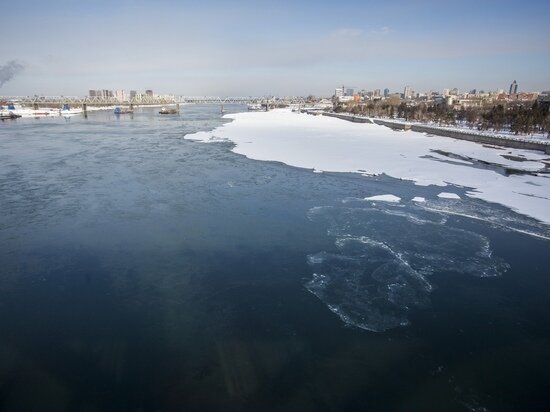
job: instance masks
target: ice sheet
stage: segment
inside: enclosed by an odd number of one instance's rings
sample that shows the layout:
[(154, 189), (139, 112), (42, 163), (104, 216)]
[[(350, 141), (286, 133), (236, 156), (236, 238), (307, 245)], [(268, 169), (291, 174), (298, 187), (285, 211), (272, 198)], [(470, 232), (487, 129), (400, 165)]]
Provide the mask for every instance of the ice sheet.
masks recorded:
[[(469, 196), (504, 205), (518, 212), (550, 224), (550, 178), (545, 174), (546, 166), (542, 161), (550, 157), (542, 152), (516, 149), (498, 149), (471, 142), (413, 132), (396, 132), (386, 127), (365, 123), (354, 123), (330, 117), (314, 116), (283, 110), (275, 110), (268, 112), (254, 112), (233, 114), (225, 116), (234, 120), (210, 132), (202, 132), (186, 136), (186, 138), (208, 142), (219, 139), (229, 139), (235, 143), (234, 151), (256, 160), (279, 161), (294, 166), (320, 171), (354, 172), (369, 175), (378, 175), (384, 173), (392, 177), (411, 180), (420, 185), (440, 185), (453, 184), (470, 188)], [(481, 167), (464, 162), (443, 162), (440, 155), (434, 157), (434, 152), (456, 154), (459, 159), (470, 159), (483, 165), (494, 165), (502, 170)], [(516, 172), (510, 175), (500, 172), (512, 167)], [(520, 157), (523, 161), (513, 160)]]

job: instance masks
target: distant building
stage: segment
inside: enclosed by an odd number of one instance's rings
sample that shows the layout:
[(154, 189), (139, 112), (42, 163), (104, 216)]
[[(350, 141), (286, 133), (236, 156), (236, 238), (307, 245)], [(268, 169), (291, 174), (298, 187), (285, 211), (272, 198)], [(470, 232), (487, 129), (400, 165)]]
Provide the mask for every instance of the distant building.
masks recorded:
[(340, 88), (336, 88), (335, 91), (334, 96), (335, 98), (339, 98), (343, 96), (344, 96), (344, 88), (343, 86)]
[(443, 89), (442, 94), (444, 96), (446, 96), (450, 95), (450, 89), (446, 88), (447, 89)]
[(130, 90), (130, 91), (129, 95), (131, 100), (136, 98), (137, 94), (137, 91), (133, 90)]
[(458, 88), (454, 88), (450, 90), (450, 95), (456, 96), (460, 93), (459, 92)]
[(511, 84), (509, 90), (509, 94), (517, 94), (518, 90), (518, 86), (516, 80), (514, 80)]
[(116, 90), (115, 94), (115, 98), (120, 102), (123, 102), (125, 100), (126, 94), (124, 90)]
[(378, 98), (382, 97), (381, 96), (381, 90), (379, 89), (375, 89), (373, 95), (373, 97)]
[(339, 102), (347, 103), (348, 102), (352, 102), (356, 101), (356, 97), (359, 98), (360, 98), (359, 96), (353, 97), (355, 96), (339, 96), (338, 99)]
[(89, 90), (89, 97), (96, 97), (96, 90)]
[(349, 88), (345, 90), (345, 96), (352, 96), (356, 93), (354, 93), (354, 89), (353, 88)]
[(385, 98), (389, 97), (390, 91), (388, 88), (385, 88), (384, 91), (384, 96)]
[(527, 92), (523, 92), (519, 93), (515, 93), (511, 95), (509, 100), (512, 101), (518, 101), (529, 102), (537, 100), (539, 93), (537, 92), (525, 93)]
[(153, 90), (146, 90), (145, 92), (146, 96), (148, 96), (153, 97), (154, 93), (153, 95)]
[(550, 91), (544, 91), (540, 93), (537, 99), (538, 103), (542, 105), (548, 109), (546, 110), (550, 110)]
[(405, 86), (403, 95), (404, 99), (410, 99), (412, 96), (413, 92), (411, 87), (407, 85), (408, 86)]

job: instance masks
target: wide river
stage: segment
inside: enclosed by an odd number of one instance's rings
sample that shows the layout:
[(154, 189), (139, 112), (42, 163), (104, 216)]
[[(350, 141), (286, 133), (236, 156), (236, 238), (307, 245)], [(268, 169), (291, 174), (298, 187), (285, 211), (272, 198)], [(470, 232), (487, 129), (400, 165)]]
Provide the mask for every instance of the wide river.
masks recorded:
[[(252, 160), (232, 151), (232, 142), (205, 143), (183, 138), (193, 133), (211, 130), (225, 123), (218, 106), (183, 106), (180, 115), (159, 116), (158, 108), (139, 109), (132, 115), (115, 116), (112, 112), (91, 112), (87, 117), (27, 119), (0, 122), (0, 411), (546, 411), (550, 402), (550, 244), (548, 227), (495, 204), (464, 196), (465, 188), (452, 187), (462, 200), (439, 198), (442, 187), (420, 186), (386, 176), (371, 177), (344, 173), (318, 173), (274, 162)], [(390, 202), (364, 198), (389, 193), (403, 200)], [(225, 109), (236, 113), (246, 108), (235, 105)], [(427, 202), (411, 201), (420, 194)]]

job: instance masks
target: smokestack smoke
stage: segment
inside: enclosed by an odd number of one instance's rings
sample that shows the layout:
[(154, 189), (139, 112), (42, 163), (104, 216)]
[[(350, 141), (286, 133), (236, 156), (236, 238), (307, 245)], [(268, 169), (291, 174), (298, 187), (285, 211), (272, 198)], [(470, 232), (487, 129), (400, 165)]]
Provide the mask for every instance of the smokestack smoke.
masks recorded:
[(0, 67), (0, 87), (10, 80), (17, 74), (24, 69), (24, 66), (20, 63), (14, 60), (8, 62), (4, 65)]

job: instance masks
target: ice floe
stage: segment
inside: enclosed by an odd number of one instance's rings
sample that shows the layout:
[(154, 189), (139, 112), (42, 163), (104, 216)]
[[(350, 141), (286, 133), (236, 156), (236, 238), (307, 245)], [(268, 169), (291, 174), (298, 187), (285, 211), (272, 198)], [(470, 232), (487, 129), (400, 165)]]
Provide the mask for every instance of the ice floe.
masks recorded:
[(401, 198), (391, 194), (386, 194), (382, 195), (377, 195), (369, 197), (366, 197), (365, 200), (390, 202), (395, 203), (396, 203), (400, 202)]
[(442, 192), (437, 195), (439, 198), (450, 199), (461, 199), (460, 196), (454, 193), (446, 192)]

